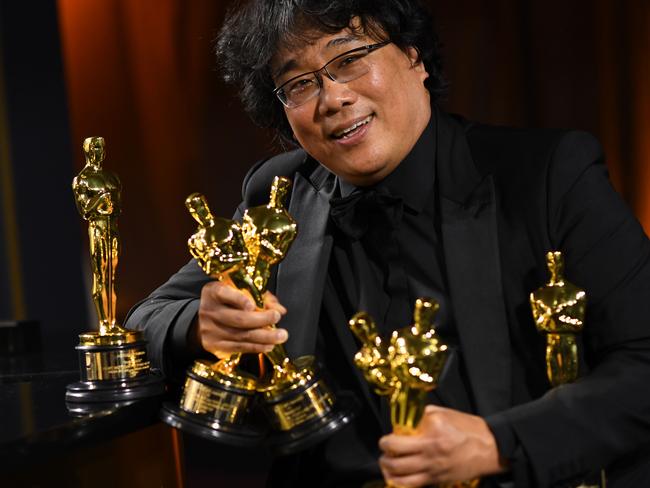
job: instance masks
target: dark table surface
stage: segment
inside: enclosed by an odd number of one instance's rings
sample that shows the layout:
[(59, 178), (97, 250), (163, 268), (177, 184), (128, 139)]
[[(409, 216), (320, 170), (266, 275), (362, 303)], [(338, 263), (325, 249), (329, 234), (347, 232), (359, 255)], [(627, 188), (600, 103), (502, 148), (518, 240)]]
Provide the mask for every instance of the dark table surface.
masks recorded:
[(56, 371), (56, 365), (46, 364), (37, 357), (30, 362), (24, 361), (0, 372), (0, 466), (12, 466), (36, 462), (40, 459), (44, 459), (52, 453), (106, 441), (151, 425), (157, 422), (161, 398), (156, 397), (124, 405), (108, 404), (98, 406), (93, 413), (82, 415), (70, 411), (65, 400), (66, 385), (79, 380), (79, 370), (61, 369)]
[[(0, 327), (0, 469), (14, 472), (29, 469), (49, 460), (53, 454), (61, 454), (101, 444), (158, 423), (160, 407), (164, 400), (177, 401), (178, 391), (124, 405), (103, 405), (91, 414), (82, 416), (70, 411), (65, 399), (66, 385), (79, 381), (78, 357), (74, 347), (76, 340), (62, 340), (57, 344), (18, 336), (13, 331), (10, 340), (20, 339), (13, 344), (6, 337), (2, 340), (3, 327)], [(223, 486), (240, 486), (244, 488), (256, 488), (264, 485), (270, 457), (264, 449), (237, 449), (195, 436), (182, 434), (185, 479), (188, 487), (219, 483)]]

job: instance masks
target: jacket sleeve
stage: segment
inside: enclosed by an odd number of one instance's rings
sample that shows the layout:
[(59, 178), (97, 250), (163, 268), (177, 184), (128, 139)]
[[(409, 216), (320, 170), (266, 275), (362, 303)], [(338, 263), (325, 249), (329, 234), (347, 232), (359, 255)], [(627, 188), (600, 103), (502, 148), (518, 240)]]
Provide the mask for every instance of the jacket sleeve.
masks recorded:
[(552, 389), (539, 399), (501, 413), (516, 435), (518, 456), (527, 466), (514, 469), (516, 486), (532, 486), (522, 479), (531, 475), (535, 486), (566, 486), (632, 453), (650, 442), (650, 264), (650, 243), (639, 223), (610, 184), (599, 143), (589, 134), (573, 132), (564, 136), (555, 149), (548, 168), (547, 195), (548, 234), (554, 248), (564, 253), (567, 278), (587, 292), (587, 310), (583, 334), (584, 356), (589, 369), (577, 382)]

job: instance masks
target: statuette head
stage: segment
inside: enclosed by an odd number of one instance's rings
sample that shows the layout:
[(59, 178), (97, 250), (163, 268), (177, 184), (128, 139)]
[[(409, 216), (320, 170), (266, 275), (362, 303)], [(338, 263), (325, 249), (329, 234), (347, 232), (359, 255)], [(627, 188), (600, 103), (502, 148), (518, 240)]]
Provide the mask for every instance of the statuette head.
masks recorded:
[(210, 276), (221, 279), (226, 275), (242, 268), (248, 259), (248, 254), (239, 224), (232, 220), (221, 218), (215, 218), (209, 208), (207, 201), (203, 195), (195, 193), (186, 198), (186, 206), (199, 225), (196, 233), (192, 235), (188, 241), (188, 246), (191, 254), (197, 261), (200, 267)]
[(97, 166), (101, 165), (105, 157), (105, 142), (103, 137), (89, 137), (84, 140), (83, 145), (84, 155), (85, 153), (86, 164)]

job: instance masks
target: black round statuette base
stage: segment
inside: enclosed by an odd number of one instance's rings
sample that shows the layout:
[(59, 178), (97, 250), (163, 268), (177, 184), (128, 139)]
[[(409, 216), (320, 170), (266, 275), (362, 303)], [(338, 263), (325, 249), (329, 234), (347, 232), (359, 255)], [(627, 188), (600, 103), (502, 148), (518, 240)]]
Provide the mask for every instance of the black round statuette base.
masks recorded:
[(130, 405), (141, 400), (135, 399), (137, 400), (130, 400), (110, 402), (74, 402), (66, 401), (66, 407), (69, 415), (76, 417), (86, 417), (110, 411)]
[(207, 415), (188, 413), (172, 402), (164, 402), (160, 412), (160, 419), (167, 424), (184, 432), (202, 437), (206, 439), (238, 447), (247, 448), (255, 447), (261, 445), (264, 439), (264, 432), (249, 425), (233, 424), (218, 421)]
[(222, 372), (213, 364), (203, 360), (198, 360), (188, 369), (182, 396), (177, 404), (165, 402), (160, 413), (160, 418), (169, 425), (191, 434), (198, 435), (207, 439), (239, 447), (253, 447), (261, 444), (265, 434), (263, 429), (259, 428), (251, 414), (256, 403), (256, 381), (240, 372), (235, 374)]
[[(146, 342), (142, 340), (136, 340), (131, 342), (112, 344), (102, 344), (101, 341), (114, 339), (113, 335), (103, 336), (96, 333), (87, 333), (91, 341), (95, 340), (100, 344), (81, 344), (76, 347), (79, 357), (80, 381), (66, 386), (66, 403), (105, 403), (126, 402), (163, 394), (165, 390), (165, 385), (161, 375), (152, 371), (146, 353)], [(123, 338), (129, 339), (132, 335), (138, 337), (136, 333), (130, 331), (123, 334), (115, 334), (119, 340)]]
[[(105, 403), (109, 404), (119, 402), (128, 402), (144, 398), (161, 395), (165, 392), (165, 385), (162, 377), (153, 372), (135, 378), (119, 380), (104, 380), (82, 381), (70, 384), (66, 387), (66, 403)], [(96, 410), (92, 407), (89, 408)]]
[(358, 410), (358, 403), (355, 397), (349, 393), (342, 392), (338, 394), (333, 409), (324, 416), (318, 417), (286, 431), (276, 431), (267, 438), (267, 445), (275, 455), (286, 455), (305, 450), (321, 442), (350, 423)]

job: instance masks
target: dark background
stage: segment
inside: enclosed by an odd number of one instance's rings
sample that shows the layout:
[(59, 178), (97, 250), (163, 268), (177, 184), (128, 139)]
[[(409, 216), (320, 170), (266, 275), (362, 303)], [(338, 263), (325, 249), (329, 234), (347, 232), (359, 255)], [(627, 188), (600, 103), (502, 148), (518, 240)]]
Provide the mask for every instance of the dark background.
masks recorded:
[[(81, 145), (86, 136), (104, 136), (108, 147), (105, 167), (118, 173), (124, 186), (121, 225), (123, 252), (118, 270), (118, 316), (123, 318), (128, 309), (188, 260), (186, 241), (194, 225), (182, 202), (191, 191), (205, 192), (216, 214), (230, 216), (238, 203), (241, 178), (253, 162), (274, 152), (269, 135), (248, 122), (232, 89), (223, 86), (213, 61), (211, 41), (230, 2), (211, 0), (53, 0), (27, 1), (0, 0), (0, 233), (0, 318), (30, 318), (42, 321), (46, 342), (58, 345), (72, 365), (77, 361), (72, 351), (77, 333), (94, 327), (88, 292), (88, 253), (86, 229), (74, 207), (70, 183), (83, 164)], [(642, 0), (431, 0), (443, 47), (450, 92), (444, 108), (483, 122), (521, 126), (580, 128), (594, 133), (604, 144), (612, 179), (646, 228), (650, 230), (650, 196), (644, 187), (650, 182), (650, 85), (650, 2)]]

